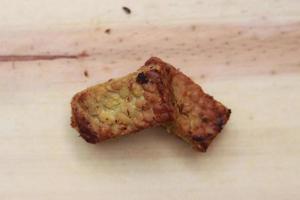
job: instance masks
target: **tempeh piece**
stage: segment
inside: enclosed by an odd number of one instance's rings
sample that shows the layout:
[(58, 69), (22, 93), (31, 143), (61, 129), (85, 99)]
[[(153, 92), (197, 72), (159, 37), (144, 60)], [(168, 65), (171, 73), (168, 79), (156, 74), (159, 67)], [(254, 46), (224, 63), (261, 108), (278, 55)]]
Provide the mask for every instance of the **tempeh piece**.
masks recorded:
[(174, 133), (178, 136), (194, 146), (198, 150), (205, 151), (212, 140), (221, 130), (229, 118), (231, 111), (210, 96), (204, 93), (200, 86), (195, 83), (189, 78), (178, 70), (158, 58), (150, 58), (139, 70), (124, 77), (91, 87), (75, 95), (72, 101), (72, 126), (78, 130), (80, 134), (87, 142), (94, 143), (114, 137), (128, 134), (146, 128), (160, 125), (166, 127), (168, 131)]
[(91, 87), (75, 95), (72, 100), (72, 126), (77, 129), (85, 140), (90, 143), (96, 143), (103, 140), (118, 136), (124, 135), (150, 127), (159, 125), (171, 119), (171, 112), (172, 110), (169, 103), (169, 96), (168, 91), (163, 91), (167, 89), (167, 87), (163, 85), (160, 74), (155, 71), (151, 71), (150, 67), (142, 67), (141, 69), (122, 78), (108, 81), (108, 82)]
[(167, 131), (175, 134), (189, 143), (193, 145), (193, 147), (200, 151), (205, 151), (210, 143), (223, 128), (230, 116), (231, 110), (227, 108), (207, 94), (201, 89), (202, 88), (184, 74), (170, 65), (157, 58), (151, 58), (146, 62), (145, 66), (151, 65), (160, 66), (163, 68), (169, 69), (169, 75), (171, 78), (166, 79), (171, 82), (168, 83), (172, 101), (172, 117), (173, 121), (165, 124)]

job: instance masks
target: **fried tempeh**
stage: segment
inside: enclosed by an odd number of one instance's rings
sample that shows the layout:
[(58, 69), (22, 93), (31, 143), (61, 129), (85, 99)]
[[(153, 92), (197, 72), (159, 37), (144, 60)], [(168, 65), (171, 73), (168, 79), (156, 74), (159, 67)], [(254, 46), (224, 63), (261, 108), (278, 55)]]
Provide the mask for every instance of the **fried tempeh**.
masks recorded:
[(128, 134), (146, 128), (160, 125), (166, 127), (168, 131), (174, 133), (178, 136), (194, 146), (198, 150), (205, 151), (212, 140), (221, 130), (229, 118), (230, 114), (230, 110), (225, 107), (210, 96), (204, 93), (199, 85), (195, 84), (192, 80), (178, 70), (158, 58), (150, 58), (139, 70), (124, 77), (91, 87), (75, 95), (72, 100), (72, 126), (78, 130), (80, 134), (87, 142), (94, 143), (110, 138)]
[(72, 101), (72, 126), (78, 130), (80, 134), (87, 142), (94, 143), (114, 137), (128, 134), (145, 128), (159, 125), (171, 119), (171, 112), (172, 110), (169, 103), (169, 96), (165, 86), (164, 86), (159, 73), (150, 69), (150, 67), (142, 67), (141, 69), (124, 77), (106, 82), (87, 89), (75, 95)]

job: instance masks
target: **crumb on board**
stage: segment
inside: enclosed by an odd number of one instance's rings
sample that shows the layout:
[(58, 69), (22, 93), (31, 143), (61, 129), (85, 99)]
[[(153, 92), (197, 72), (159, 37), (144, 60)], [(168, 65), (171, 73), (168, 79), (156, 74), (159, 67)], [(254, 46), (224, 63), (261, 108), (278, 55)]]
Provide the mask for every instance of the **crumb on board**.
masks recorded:
[(87, 70), (84, 70), (84, 75), (85, 77), (89, 77), (89, 74)]
[(105, 32), (106, 34), (110, 34), (111, 32), (111, 28), (110, 30), (109, 28), (105, 30)]
[(129, 7), (123, 6), (122, 8), (125, 13), (127, 14), (131, 14), (131, 9), (127, 8)]
[(196, 30), (196, 26), (194, 25), (192, 25), (191, 28), (192, 31), (195, 31)]
[(272, 75), (276, 75), (277, 73), (277, 71), (275, 70), (271, 70), (270, 73)]
[(85, 57), (89, 56), (87, 52), (84, 50), (79, 54), (78, 53), (78, 57)]

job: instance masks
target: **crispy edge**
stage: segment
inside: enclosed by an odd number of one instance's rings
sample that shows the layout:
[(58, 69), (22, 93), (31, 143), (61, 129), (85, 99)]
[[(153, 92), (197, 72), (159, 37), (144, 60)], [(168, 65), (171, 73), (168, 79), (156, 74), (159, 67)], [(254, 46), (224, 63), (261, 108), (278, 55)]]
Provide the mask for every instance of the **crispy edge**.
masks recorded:
[[(141, 85), (145, 93), (150, 93), (143, 87), (147, 85), (151, 87), (156, 87), (157, 91), (153, 93), (159, 102), (154, 103), (153, 107), (151, 108), (154, 114), (154, 120), (145, 122), (143, 118), (137, 123), (142, 125), (136, 125), (134, 129), (126, 133), (127, 134), (121, 133), (115, 135), (109, 132), (101, 131), (101, 127), (94, 126), (88, 113), (81, 107), (80, 103), (84, 103), (85, 99), (90, 92), (88, 88), (76, 94), (73, 98), (71, 102), (72, 113), (71, 122), (71, 126), (79, 132), (81, 137), (85, 139), (88, 143), (92, 143), (94, 144), (107, 139), (136, 132), (143, 129), (154, 126), (160, 125), (164, 122), (171, 120), (172, 115), (170, 114), (172, 110), (171, 109), (168, 102), (169, 102), (167, 93), (165, 90), (167, 87), (162, 84), (164, 84), (159, 70), (144, 66), (138, 70), (139, 73), (130, 75), (135, 76), (136, 82)], [(145, 100), (152, 104), (153, 102), (149, 99), (143, 94)], [(110, 84), (110, 82), (106, 82), (105, 84)]]
[[(156, 65), (161, 67), (160, 76), (159, 90), (162, 99), (164, 99), (164, 103), (168, 103), (170, 101), (169, 96), (171, 96), (172, 91), (165, 89), (167, 88), (171, 88), (170, 84), (172, 77), (179, 73), (191, 84), (197, 85), (199, 90), (211, 100), (208, 101), (213, 101), (215, 105), (214, 107), (223, 110), (218, 113), (219, 118), (216, 118), (215, 125), (214, 129), (216, 130), (213, 135), (204, 133), (200, 134), (201, 135), (186, 134), (179, 124), (171, 125), (176, 128), (171, 131), (181, 138), (194, 146), (194, 148), (200, 151), (206, 151), (207, 148), (212, 141), (223, 128), (223, 127), (227, 122), (231, 114), (231, 110), (227, 108), (219, 102), (215, 100), (210, 96), (204, 93), (201, 87), (195, 83), (188, 77), (179, 71), (169, 64), (164, 62), (160, 58), (153, 57), (148, 60), (142, 68), (147, 68), (147, 66)], [(78, 103), (83, 96), (87, 95), (85, 90), (73, 96), (71, 104), (72, 109), (71, 126), (76, 129), (85, 140), (90, 143), (96, 143), (103, 140), (110, 138), (109, 136), (99, 132), (94, 129), (85, 112)], [(141, 127), (133, 132), (138, 131), (149, 126), (145, 127)], [(175, 105), (173, 101), (173, 106), (177, 109), (179, 105)], [(155, 114), (159, 116), (160, 112), (157, 112)], [(165, 123), (170, 124), (170, 121)], [(150, 76), (154, 75), (150, 73)], [(174, 115), (173, 118), (177, 118)], [(161, 122), (165, 122), (162, 119)], [(214, 109), (215, 113), (217, 111)]]
[[(206, 151), (209, 145), (213, 140), (221, 131), (229, 119), (231, 114), (231, 110), (227, 108), (221, 103), (216, 100), (211, 96), (205, 93), (200, 86), (187, 76), (169, 64), (164, 62), (160, 59), (154, 56), (145, 62), (145, 65), (158, 65), (168, 70), (168, 80), (172, 84), (172, 80), (175, 76), (179, 76), (185, 84), (194, 86), (194, 90), (199, 94), (199, 98), (212, 105), (209, 112), (213, 112), (214, 116), (211, 123), (205, 125), (210, 127), (213, 131), (212, 133), (207, 133), (204, 128), (198, 133), (194, 131), (190, 130), (188, 132), (181, 128), (187, 125), (177, 121), (177, 116), (183, 113), (178, 112), (180, 109), (180, 105), (176, 104), (176, 96), (173, 96), (173, 100), (172, 103), (174, 108), (177, 112), (173, 112), (174, 116), (174, 122), (167, 123), (164, 127), (167, 127), (168, 132), (172, 132), (187, 142), (193, 145), (193, 147), (197, 150), (204, 152)], [(171, 91), (171, 94), (174, 95), (174, 91)], [(172, 85), (169, 86), (171, 90)]]
[(81, 137), (85, 139), (88, 143), (92, 143), (94, 144), (98, 142), (99, 142), (99, 137), (98, 139), (97, 133), (93, 128), (91, 124), (88, 119), (87, 115), (83, 109), (81, 107), (78, 102), (79, 101), (81, 100), (82, 96), (86, 95), (85, 91), (78, 93), (72, 98), (71, 105), (72, 110), (71, 125), (74, 128), (79, 132)]

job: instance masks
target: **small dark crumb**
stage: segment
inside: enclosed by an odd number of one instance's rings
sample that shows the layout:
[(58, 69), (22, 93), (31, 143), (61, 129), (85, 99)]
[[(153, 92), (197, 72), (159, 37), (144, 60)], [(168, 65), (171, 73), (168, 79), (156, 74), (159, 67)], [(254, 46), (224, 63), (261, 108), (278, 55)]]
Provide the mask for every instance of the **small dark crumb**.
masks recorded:
[(232, 112), (231, 109), (228, 109), (227, 114), (228, 119), (229, 118)]
[(276, 75), (277, 73), (277, 71), (275, 70), (271, 70), (270, 73), (272, 75)]
[(79, 54), (78, 53), (78, 57), (85, 57), (89, 56), (87, 52), (84, 50)]
[(131, 10), (127, 7), (123, 6), (122, 8), (126, 14), (131, 14)]
[(195, 31), (196, 30), (196, 26), (194, 25), (192, 25), (191, 28), (192, 31)]
[(203, 74), (201, 74), (200, 77), (201, 79), (205, 79), (206, 76)]
[(136, 82), (140, 84), (144, 84), (149, 82), (147, 81), (149, 81), (147, 76), (142, 72), (140, 73), (139, 73), (136, 79)]
[(85, 77), (89, 77), (89, 74), (87, 70), (84, 70), (84, 75)]
[(111, 33), (111, 29), (106, 29), (105, 32), (106, 34), (110, 34)]

